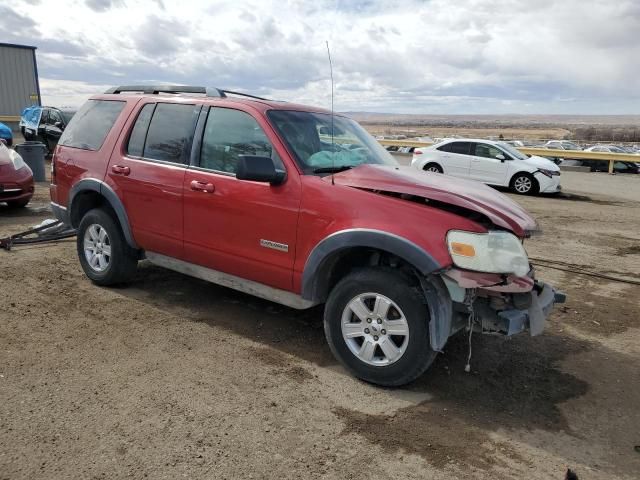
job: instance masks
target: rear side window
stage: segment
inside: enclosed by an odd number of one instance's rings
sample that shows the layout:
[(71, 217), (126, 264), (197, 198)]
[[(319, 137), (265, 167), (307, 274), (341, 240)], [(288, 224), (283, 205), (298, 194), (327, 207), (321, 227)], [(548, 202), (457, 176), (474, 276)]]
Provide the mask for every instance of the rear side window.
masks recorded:
[(122, 101), (92, 100), (88, 100), (78, 111), (72, 119), (60, 139), (59, 144), (70, 147), (93, 151), (99, 150), (102, 146), (107, 135), (113, 126), (124, 107), (126, 102)]
[[(142, 157), (150, 159), (165, 161), (175, 163), (182, 163), (185, 145), (191, 141), (199, 108), (194, 105), (158, 103), (151, 119), (143, 146)], [(141, 123), (140, 129), (144, 128), (144, 118), (137, 118)], [(136, 122), (132, 136), (138, 126)]]
[(447, 151), (452, 153), (468, 155), (470, 154), (470, 150), (471, 144), (470, 142), (453, 142), (449, 144), (449, 148)]

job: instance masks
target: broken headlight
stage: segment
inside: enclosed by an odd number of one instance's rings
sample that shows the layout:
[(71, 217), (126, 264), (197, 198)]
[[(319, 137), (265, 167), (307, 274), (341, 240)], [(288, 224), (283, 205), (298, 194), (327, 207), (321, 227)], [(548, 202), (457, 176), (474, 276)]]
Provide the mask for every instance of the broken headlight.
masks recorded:
[(448, 232), (447, 237), (448, 248), (454, 263), (458, 267), (470, 270), (491, 273), (514, 274), (518, 276), (525, 276), (529, 271), (529, 263), (528, 258), (520, 239), (511, 233), (502, 231), (491, 231), (487, 233), (475, 233), (463, 231), (453, 230)]

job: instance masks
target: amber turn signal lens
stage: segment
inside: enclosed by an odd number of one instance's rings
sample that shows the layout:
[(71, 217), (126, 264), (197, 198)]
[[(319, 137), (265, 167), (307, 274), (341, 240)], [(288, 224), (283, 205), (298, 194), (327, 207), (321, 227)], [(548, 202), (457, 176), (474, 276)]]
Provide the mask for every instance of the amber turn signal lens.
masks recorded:
[(475, 257), (475, 248), (471, 245), (457, 242), (453, 242), (449, 245), (451, 245), (451, 249), (453, 254), (459, 255), (467, 257)]

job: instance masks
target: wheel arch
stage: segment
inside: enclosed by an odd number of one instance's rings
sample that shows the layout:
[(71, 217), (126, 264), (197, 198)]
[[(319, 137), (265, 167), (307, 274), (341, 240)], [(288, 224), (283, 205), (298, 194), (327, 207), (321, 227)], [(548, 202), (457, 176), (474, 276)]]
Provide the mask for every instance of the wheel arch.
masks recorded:
[(534, 172), (530, 172), (526, 170), (519, 170), (514, 173), (510, 177), (508, 185), (509, 187), (513, 187), (514, 182), (516, 177), (520, 175), (525, 175), (529, 177), (533, 180), (534, 184), (534, 188), (536, 186), (538, 191), (540, 188), (540, 184), (538, 180), (534, 175), (535, 171)]
[(88, 178), (80, 181), (72, 187), (69, 196), (69, 221), (74, 228), (77, 228), (84, 214), (91, 209), (96, 207), (105, 206), (113, 212), (119, 223), (126, 241), (130, 248), (139, 249), (133, 237), (130, 226), (127, 213), (122, 202), (110, 186), (103, 182), (96, 179)]
[(335, 276), (336, 269), (344, 268), (346, 257), (363, 252), (377, 251), (394, 255), (414, 268), (423, 275), (427, 275), (441, 268), (440, 264), (427, 252), (412, 242), (400, 236), (379, 230), (355, 228), (335, 232), (319, 242), (313, 249), (308, 257), (303, 271), (301, 296), (305, 299), (321, 303), (326, 300)]

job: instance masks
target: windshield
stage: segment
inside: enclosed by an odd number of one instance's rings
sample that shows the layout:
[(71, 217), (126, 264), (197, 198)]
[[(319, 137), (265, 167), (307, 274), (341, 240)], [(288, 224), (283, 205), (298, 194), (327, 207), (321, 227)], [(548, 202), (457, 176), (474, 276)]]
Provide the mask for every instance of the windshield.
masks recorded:
[(528, 157), (514, 147), (504, 142), (496, 142), (499, 146), (513, 157), (517, 159), (524, 160), (528, 159)]
[(397, 165), (396, 161), (380, 144), (355, 121), (341, 116), (333, 116), (333, 143), (331, 134), (332, 128), (332, 115), (318, 113), (295, 111), (270, 110), (268, 116), (275, 128), (287, 145), (305, 174), (327, 173), (331, 170), (339, 170), (363, 164), (374, 164)]

